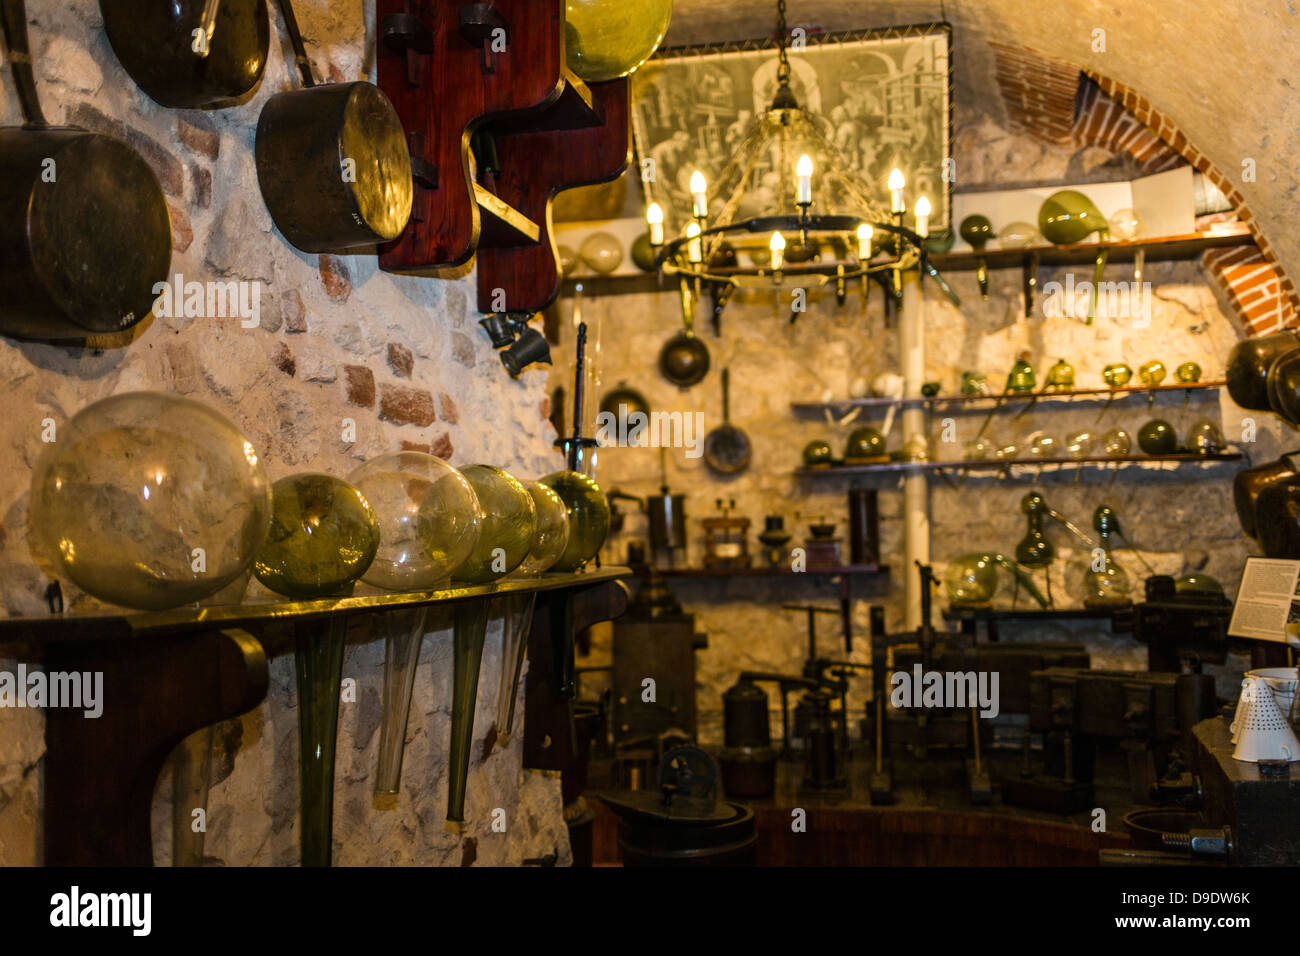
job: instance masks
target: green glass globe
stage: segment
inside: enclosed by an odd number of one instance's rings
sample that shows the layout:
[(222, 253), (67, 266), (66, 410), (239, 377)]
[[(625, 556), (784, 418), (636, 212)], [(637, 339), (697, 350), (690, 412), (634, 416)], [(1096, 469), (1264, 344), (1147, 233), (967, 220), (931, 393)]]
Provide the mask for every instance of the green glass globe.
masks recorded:
[(633, 242), (630, 249), (630, 257), (635, 265), (644, 272), (654, 272), (656, 251), (650, 241), (650, 234), (646, 232), (638, 236)]
[(833, 455), (830, 444), (822, 440), (814, 440), (806, 445), (802, 454), (803, 462), (806, 467), (817, 467), (830, 466)]
[(949, 563), (944, 576), (945, 588), (952, 603), (967, 605), (984, 605), (990, 603), (998, 587), (997, 565), (989, 554), (969, 554), (960, 557)]
[(959, 227), (960, 235), (974, 250), (979, 251), (983, 250), (988, 241), (995, 237), (991, 221), (985, 216), (978, 214), (972, 214), (963, 219)]
[(325, 474), (305, 473), (282, 478), (272, 486), (272, 510), (270, 531), (252, 566), (255, 576), (270, 590), (293, 598), (308, 599), (344, 594), (351, 590), (351, 584), (365, 573), (376, 556), (380, 540), (379, 520), (361, 492), (343, 480)]
[(473, 488), (459, 471), (437, 457), (413, 450), (387, 454), (361, 465), (347, 479), (367, 499), (377, 517), (381, 534), (378, 552), (362, 580), (371, 585), (389, 590), (427, 590), (445, 586), (452, 572), (468, 558), (479, 538), (482, 515)]
[(1138, 444), (1147, 455), (1165, 455), (1177, 452), (1178, 442), (1177, 436), (1172, 425), (1163, 419), (1153, 419), (1142, 426), (1138, 434)]
[(1038, 219), (1040, 231), (1047, 240), (1055, 244), (1069, 244), (1081, 242), (1093, 233), (1100, 233), (1102, 239), (1109, 238), (1109, 223), (1091, 199), (1077, 190), (1061, 190), (1049, 197), (1040, 209)]
[(667, 30), (672, 13), (672, 0), (567, 0), (565, 31), (567, 63), (570, 69), (586, 82), (603, 82), (628, 75), (648, 59), (657, 49)]
[(267, 534), (271, 511), (271, 485), (257, 453), (237, 427), (211, 407), (170, 394), (138, 392), (113, 396), (93, 403), (57, 427), (55, 440), (46, 445), (32, 476), (29, 510), (30, 528), (49, 556), (75, 585), (97, 598), (132, 609), (161, 610), (196, 602), (217, 592), (244, 575)]
[(552, 568), (562, 557), (567, 547), (569, 535), (568, 510), (564, 502), (552, 488), (538, 481), (533, 481), (525, 484), (532, 497), (536, 515), (536, 530), (527, 556), (516, 571), (517, 576), (536, 576)]
[(462, 469), (462, 474), (473, 489), (483, 514), (481, 529), (476, 545), (469, 556), (453, 573), (453, 581), (471, 584), (486, 584), (514, 571), (528, 555), (536, 530), (536, 512), (532, 496), (522, 482), (502, 469), (487, 465), (477, 464)]
[(861, 464), (888, 461), (888, 453), (885, 448), (885, 439), (875, 428), (863, 427), (854, 430), (850, 435), (845, 448), (844, 459), (846, 464)]
[(579, 570), (598, 553), (609, 532), (610, 510), (606, 497), (594, 480), (578, 472), (561, 471), (542, 478), (541, 482), (554, 490), (566, 506), (569, 526), (569, 537), (563, 554), (551, 569), (558, 572), (573, 572)]

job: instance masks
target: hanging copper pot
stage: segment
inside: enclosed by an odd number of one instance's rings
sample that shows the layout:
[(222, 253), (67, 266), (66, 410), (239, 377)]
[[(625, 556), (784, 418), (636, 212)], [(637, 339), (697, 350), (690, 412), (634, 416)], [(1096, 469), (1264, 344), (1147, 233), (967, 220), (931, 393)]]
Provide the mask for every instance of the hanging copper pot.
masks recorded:
[(1234, 503), (1242, 529), (1249, 537), (1258, 538), (1257, 511), (1257, 501), (1263, 489), (1296, 476), (1296, 470), (1290, 461), (1291, 455), (1284, 455), (1279, 460), (1247, 469), (1238, 473), (1234, 478), (1233, 491)]
[(659, 365), (661, 373), (668, 381), (683, 388), (698, 384), (707, 374), (710, 364), (709, 352), (703, 341), (695, 336), (693, 330), (693, 299), (689, 288), (684, 281), (681, 286), (681, 294), (684, 329), (664, 344), (659, 355)]

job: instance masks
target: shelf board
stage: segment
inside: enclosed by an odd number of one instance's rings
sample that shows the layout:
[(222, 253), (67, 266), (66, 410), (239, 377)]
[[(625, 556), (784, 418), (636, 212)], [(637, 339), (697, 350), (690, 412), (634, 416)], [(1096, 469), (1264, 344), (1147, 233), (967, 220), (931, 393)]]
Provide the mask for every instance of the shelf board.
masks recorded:
[(479, 246), (496, 248), (533, 245), (540, 241), (541, 229), (539, 225), (502, 200), (482, 185), (474, 182), (474, 196), (481, 213), (481, 226)]
[[(991, 249), (982, 253), (956, 252), (930, 254), (929, 261), (941, 272), (976, 271), (981, 257), (989, 269), (1026, 267), (1032, 256), (1037, 255), (1040, 266), (1093, 263), (1100, 248), (1108, 249), (1108, 263), (1131, 263), (1139, 250), (1146, 250), (1147, 262), (1189, 260), (1210, 249), (1254, 245), (1254, 238), (1244, 225), (1238, 230), (1119, 241), (1037, 246), (1021, 249)], [(596, 296), (677, 291), (677, 281), (665, 278), (662, 282), (656, 273), (623, 275), (569, 276), (563, 281), (561, 295), (572, 296), (575, 284), (582, 283), (585, 295)], [(786, 269), (787, 288), (800, 271), (797, 266)]]
[(855, 408), (873, 409), (903, 406), (914, 407), (960, 406), (975, 410), (984, 410), (983, 406), (999, 406), (1007, 410), (1018, 409), (1036, 396), (1038, 404), (1107, 401), (1111, 398), (1137, 394), (1149, 394), (1221, 389), (1226, 386), (1226, 381), (1216, 380), (1207, 382), (1163, 384), (1154, 386), (1142, 385), (1130, 385), (1116, 388), (1094, 387), (1028, 394), (977, 396), (957, 395), (901, 398), (874, 397), (817, 402), (791, 402), (792, 411), (801, 413), (844, 410)]
[[(787, 567), (772, 567), (762, 566), (742, 568), (686, 568), (658, 569), (658, 573), (665, 578), (719, 578), (742, 577), (829, 577), (845, 575), (865, 576), (889, 574), (888, 565), (846, 565), (834, 568), (824, 567), (810, 567), (804, 571), (795, 571)], [(649, 570), (636, 569), (635, 574), (639, 577), (649, 577)]]
[(1014, 609), (1010, 608), (947, 606), (942, 613), (945, 620), (960, 621), (1050, 621), (1080, 619), (1112, 619), (1129, 620), (1134, 612), (1134, 605), (1130, 603), (1111, 607), (1035, 608)]
[(831, 466), (819, 468), (799, 468), (794, 471), (797, 477), (820, 478), (829, 476), (917, 471), (1000, 471), (1015, 467), (1041, 468), (1051, 466), (1061, 466), (1065, 470), (1100, 464), (1172, 463), (1178, 465), (1188, 463), (1208, 464), (1243, 460), (1241, 453), (1226, 453), (1211, 455), (1181, 453), (1162, 456), (1136, 456), (1116, 457), (1092, 456), (1081, 458), (1024, 459), (955, 461), (892, 462), (868, 465), (844, 466)]
[(534, 592), (586, 586), (631, 575), (631, 568), (610, 566), (579, 573), (545, 574), (538, 578), (501, 580), (487, 585), (461, 586), (429, 591), (386, 592), (318, 600), (249, 602), (236, 605), (188, 606), (164, 611), (148, 612), (113, 610), (0, 620), (0, 643), (29, 642), (119, 640), (191, 631), (214, 630), (388, 610), (426, 605), (443, 604), (510, 593)]

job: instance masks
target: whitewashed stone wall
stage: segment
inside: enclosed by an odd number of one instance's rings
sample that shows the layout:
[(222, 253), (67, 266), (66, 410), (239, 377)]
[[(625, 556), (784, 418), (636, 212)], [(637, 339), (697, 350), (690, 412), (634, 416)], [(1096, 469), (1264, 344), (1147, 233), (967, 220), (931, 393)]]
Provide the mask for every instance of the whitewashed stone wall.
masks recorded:
[[(654, 409), (705, 413), (705, 432), (721, 421), (720, 369), (731, 368), (731, 419), (750, 436), (754, 456), (747, 472), (724, 480), (677, 448), (668, 454), (668, 484), (688, 497), (690, 567), (702, 564), (704, 545), (699, 519), (714, 514), (716, 499), (735, 500), (737, 513), (751, 518), (751, 553), (766, 515), (780, 514), (799, 545), (812, 519), (835, 522), (847, 561), (847, 490), (854, 486), (880, 488), (882, 560), (891, 567), (888, 582), (860, 578), (854, 608), (855, 660), (868, 661), (868, 605), (883, 603), (890, 630), (903, 627), (904, 568), (901, 481), (887, 476), (843, 476), (809, 480), (794, 476), (805, 443), (826, 438), (840, 455), (849, 432), (862, 424), (882, 425), (880, 412), (845, 425), (793, 414), (790, 402), (847, 397), (853, 380), (899, 370), (897, 319), (887, 325), (878, 286), (864, 314), (854, 294), (838, 309), (831, 294), (811, 299), (808, 313), (789, 325), (789, 297), (779, 309), (771, 296), (734, 300), (723, 314), (720, 338), (697, 313), (697, 328), (712, 354), (712, 372), (699, 386), (681, 391), (660, 377), (655, 361), (660, 345), (680, 328), (680, 306), (674, 292), (584, 300), (584, 318), (600, 325), (601, 393), (623, 382), (642, 390)], [(927, 376), (953, 395), (964, 369), (979, 369), (998, 390), (1020, 351), (1029, 350), (1040, 381), (1058, 357), (1074, 364), (1079, 387), (1100, 386), (1104, 364), (1162, 359), (1170, 370), (1183, 361), (1198, 361), (1206, 379), (1222, 378), (1228, 352), (1241, 334), (1196, 262), (1148, 263), (1145, 274), (1156, 294), (1149, 329), (1109, 319), (1089, 327), (1069, 318), (1044, 318), (1040, 299), (1033, 318), (1025, 319), (1020, 269), (991, 272), (989, 300), (981, 300), (973, 271), (946, 276), (963, 303), (955, 309), (928, 280), (925, 285)], [(1172, 471), (1145, 464), (1124, 470), (1065, 471), (1007, 482), (971, 474), (931, 480), (932, 557), (940, 577), (948, 561), (970, 551), (1012, 551), (1026, 530), (1019, 499), (1033, 487), (1090, 536), (1094, 508), (1105, 502), (1117, 510), (1126, 533), (1157, 572), (1175, 574), (1201, 569), (1233, 589), (1252, 543), (1241, 534), (1231, 502), (1232, 464)], [(781, 610), (781, 603), (838, 604), (838, 591), (831, 584), (789, 579), (670, 581), (709, 639), (709, 648), (696, 654), (701, 737), (708, 742), (721, 740), (721, 694), (744, 668), (799, 674), (806, 651), (806, 614)], [(954, 148), (963, 192), (1044, 183), (1128, 179), (1133, 172), (1101, 149), (1067, 151), (1006, 130), (976, 107), (958, 116)], [(1022, 417), (1001, 411), (988, 431), (1001, 444), (1023, 444), (1038, 430), (1061, 440), (1074, 431), (1125, 427), (1137, 448), (1137, 429), (1153, 416), (1169, 419), (1183, 438), (1193, 421), (1209, 417), (1232, 442), (1242, 438), (1241, 413), (1223, 393), (1201, 392), (1185, 406), (1182, 395), (1162, 397), (1151, 407), (1144, 396), (1068, 407), (1041, 405)], [(1145, 649), (1129, 638), (1080, 622), (1018, 631), (1029, 637), (1085, 640), (1097, 666), (1144, 668)], [(659, 453), (653, 449), (602, 450), (598, 480), (638, 496), (659, 493)], [(1046, 529), (1059, 550), (1051, 588), (1059, 606), (1078, 606), (1082, 546), (1057, 525)], [(983, 423), (983, 414), (953, 414), (955, 446), (941, 444), (944, 411), (930, 419), (928, 434), (934, 458), (958, 458)], [(1241, 446), (1253, 462), (1270, 460), (1291, 445), (1271, 416), (1258, 414), (1259, 440)], [(622, 560), (628, 540), (649, 537), (644, 518), (630, 515), (624, 533), (606, 547), (608, 560)], [(819, 617), (819, 650), (827, 656), (844, 656), (838, 619)], [(1134, 555), (1117, 556), (1137, 586), (1147, 573)], [(587, 665), (608, 662), (608, 641), (597, 639)], [(1105, 274), (1109, 281), (1131, 280), (1131, 265), (1115, 264)], [(1065, 269), (1042, 269), (1039, 284), (1065, 280)], [(895, 421), (888, 446), (902, 447), (901, 421)], [(1091, 265), (1076, 269), (1075, 281), (1091, 281)], [(772, 690), (773, 725), (779, 730), (779, 702)], [(1005, 575), (999, 602), (1010, 602), (1009, 576)], [(860, 700), (870, 689), (862, 677), (853, 694)], [(935, 615), (947, 601), (939, 593)]]
[[(0, 610), (9, 615), (40, 614), (47, 574), (26, 533), (28, 487), (43, 417), (62, 422), (82, 407), (111, 394), (143, 389), (175, 392), (208, 404), (232, 418), (264, 457), (272, 480), (307, 469), (346, 476), (362, 461), (405, 446), (430, 451), (458, 465), (487, 461), (528, 479), (559, 468), (546, 415), (544, 369), (511, 382), (476, 322), (473, 281), (401, 277), (381, 273), (373, 256), (317, 257), (295, 251), (275, 230), (258, 192), (253, 156), (255, 123), (266, 98), (297, 83), (276, 35), (262, 85), (248, 104), (220, 111), (164, 111), (138, 90), (113, 57), (94, 0), (28, 0), (30, 28), (43, 104), (50, 121), (75, 123), (124, 138), (143, 153), (158, 175), (171, 208), (175, 243), (172, 268), (190, 280), (239, 279), (261, 282), (261, 327), (245, 330), (235, 318), (146, 319), (130, 347), (96, 351), (0, 340), (0, 373), (7, 413), (0, 429), (0, 446), (9, 465), (0, 474)], [(570, 859), (557, 779), (521, 770), (521, 736), (481, 761), (482, 741), (494, 720), (500, 628), (489, 632), (482, 673), (464, 838), (444, 833), (451, 668), (450, 627), (433, 628), (425, 639), (410, 720), (402, 796), (395, 810), (378, 810), (371, 804), (384, 641), (354, 631), (344, 669), (359, 685), (358, 703), (341, 705), (335, 812), (335, 861), (356, 864), (504, 864), (555, 853), (562, 864)], [(297, 863), (297, 715), (291, 653), (272, 660), (269, 700), (241, 720), (220, 727), (205, 853), (215, 863), (280, 865)], [(29, 864), (40, 860), (40, 775), (44, 733), (39, 712), (0, 710), (0, 864)], [(365, 77), (373, 62), (373, 4), (296, 0), (295, 6), (317, 74), (338, 80)], [(156, 861), (169, 861), (170, 774), (164, 772), (155, 810)], [(0, 100), (0, 124), (22, 121), (6, 75)], [(507, 809), (507, 834), (489, 832), (489, 811)], [(64, 582), (69, 606), (80, 611), (92, 602)], [(356, 422), (356, 442), (343, 441), (344, 418)]]

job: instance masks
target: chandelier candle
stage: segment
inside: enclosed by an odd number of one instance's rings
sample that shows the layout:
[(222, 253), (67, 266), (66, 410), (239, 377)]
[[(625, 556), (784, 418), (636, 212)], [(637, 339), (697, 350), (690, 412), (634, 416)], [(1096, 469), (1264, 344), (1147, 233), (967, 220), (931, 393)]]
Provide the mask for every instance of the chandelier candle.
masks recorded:
[(707, 203), (706, 182), (704, 176), (699, 170), (695, 170), (691, 175), (689, 186), (693, 201), (693, 214), (696, 219), (703, 219), (707, 217), (708, 208)]
[(686, 235), (689, 239), (688, 246), (688, 260), (692, 263), (698, 263), (702, 262), (702, 241), (700, 238), (701, 230), (698, 222), (692, 222), (687, 226)]
[(805, 207), (811, 204), (811, 178), (813, 167), (812, 160), (805, 154), (800, 156), (796, 167), (797, 181), (797, 204)]
[(662, 209), (659, 204), (652, 202), (647, 209), (646, 216), (649, 232), (649, 240), (652, 246), (658, 247), (664, 244), (664, 232), (663, 223), (664, 217)]
[(868, 261), (871, 257), (871, 246), (873, 235), (873, 227), (869, 224), (864, 223), (859, 226), (857, 230), (858, 248), (858, 258), (863, 261)]
[(782, 268), (784, 252), (786, 245), (784, 238), (779, 232), (774, 232), (771, 238), (769, 245), (771, 256), (771, 262), (774, 273), (779, 274)]
[(914, 208), (914, 212), (916, 221), (916, 232), (922, 238), (928, 237), (928, 226), (931, 210), (931, 206), (927, 197), (921, 196), (917, 201)]
[(897, 215), (905, 212), (904, 193), (905, 179), (900, 169), (894, 168), (889, 175), (888, 184), (891, 194), (891, 212)]

